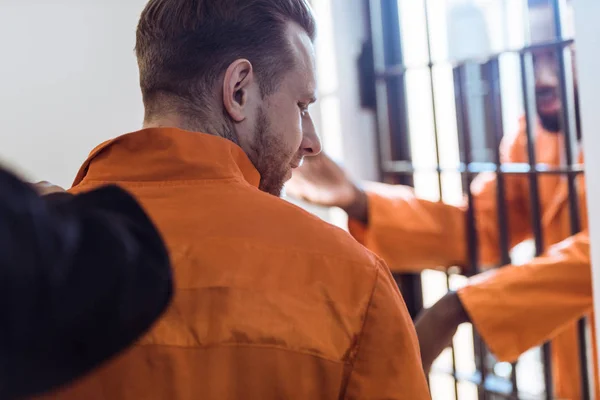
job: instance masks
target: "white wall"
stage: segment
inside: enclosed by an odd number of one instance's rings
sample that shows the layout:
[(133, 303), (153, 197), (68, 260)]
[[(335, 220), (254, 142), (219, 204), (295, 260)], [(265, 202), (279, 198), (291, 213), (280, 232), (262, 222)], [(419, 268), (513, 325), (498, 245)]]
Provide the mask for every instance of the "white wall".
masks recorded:
[(138, 72), (133, 51), (135, 42), (135, 25), (146, 0), (0, 0), (0, 162), (12, 167), (32, 180), (48, 180), (64, 186), (69, 186), (79, 166), (91, 149), (102, 141), (126, 132), (139, 129), (144, 115), (138, 85)]
[(361, 179), (376, 179), (378, 175), (377, 149), (375, 128), (376, 124), (374, 114), (371, 112), (360, 108), (360, 98), (358, 85), (359, 77), (357, 63), (367, 31), (364, 18), (362, 0), (334, 0), (332, 9), (334, 21), (335, 43), (337, 55), (337, 70), (339, 83), (338, 94), (340, 100), (343, 152), (346, 167), (351, 175)]
[(359, 77), (357, 62), (360, 55), (363, 42), (367, 35), (367, 29), (362, 0), (312, 0), (318, 26), (316, 49), (319, 92), (319, 100), (311, 111), (317, 123), (323, 142), (325, 151), (337, 161), (342, 163), (351, 175), (359, 179), (375, 179), (377, 175), (377, 156), (374, 113), (361, 109), (358, 83)]
[[(591, 244), (592, 267), (594, 277), (595, 309), (600, 311), (600, 159), (598, 155), (600, 151), (600, 133), (598, 129), (600, 125), (600, 114), (598, 110), (600, 103), (598, 96), (600, 92), (600, 80), (598, 80), (598, 72), (600, 68), (600, 19), (600, 2), (596, 0), (575, 0), (575, 28), (577, 40), (577, 61), (583, 130), (587, 189)], [(596, 319), (597, 328), (596, 332), (600, 332), (600, 318)]]

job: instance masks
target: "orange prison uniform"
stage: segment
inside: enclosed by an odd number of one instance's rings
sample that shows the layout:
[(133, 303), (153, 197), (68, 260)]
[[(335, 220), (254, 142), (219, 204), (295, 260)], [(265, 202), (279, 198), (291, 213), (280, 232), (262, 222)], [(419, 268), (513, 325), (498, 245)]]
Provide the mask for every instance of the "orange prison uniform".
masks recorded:
[(258, 190), (259, 174), (242, 150), (231, 142), (214, 136), (168, 128), (155, 128), (124, 135), (95, 149), (78, 174), (72, 192), (83, 192), (106, 183), (116, 183), (130, 191), (142, 203), (161, 231), (169, 249), (173, 264), (176, 288), (173, 303), (166, 314), (138, 344), (88, 377), (49, 398), (83, 400), (307, 399), (429, 399), (415, 332), (401, 296), (386, 265), (348, 235), (287, 202)]
[[(584, 176), (577, 177), (582, 233), (571, 237), (567, 179), (558, 175), (542, 175), (539, 179), (539, 189), (544, 242), (546, 253), (525, 266), (515, 267), (511, 266), (486, 273), (471, 280), (469, 286), (459, 291), (459, 296), (474, 324), (494, 354), (502, 361), (514, 361), (525, 351), (552, 338), (552, 353), (556, 397), (571, 399), (580, 399), (580, 371), (578, 358), (576, 320), (585, 315), (591, 315), (593, 305), (586, 204)], [(394, 272), (417, 272), (429, 268), (468, 264), (465, 207), (455, 207), (441, 203), (418, 199), (410, 189), (400, 186), (376, 185), (369, 193), (369, 226), (365, 227), (354, 221), (350, 221), (350, 229), (356, 238), (385, 259)], [(496, 202), (496, 180), (493, 172), (479, 175), (473, 183), (474, 207), (482, 264), (489, 266), (499, 263), (499, 232)], [(528, 176), (507, 175), (505, 179), (506, 206), (511, 247), (532, 237)], [(563, 155), (563, 141), (560, 135), (548, 133), (539, 125), (536, 132), (536, 157), (538, 163), (558, 166)], [(502, 162), (528, 163), (527, 150), (526, 125), (522, 119), (519, 132), (502, 143)], [(596, 384), (596, 397), (600, 399), (600, 391)]]

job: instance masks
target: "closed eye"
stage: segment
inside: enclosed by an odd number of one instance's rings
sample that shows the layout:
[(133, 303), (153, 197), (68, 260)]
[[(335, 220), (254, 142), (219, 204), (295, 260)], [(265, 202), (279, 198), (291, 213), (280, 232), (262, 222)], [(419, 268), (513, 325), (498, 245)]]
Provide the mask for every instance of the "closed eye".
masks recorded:
[(309, 105), (305, 103), (298, 103), (298, 106), (301, 112), (301, 114), (303, 117), (307, 115), (308, 113), (308, 109)]

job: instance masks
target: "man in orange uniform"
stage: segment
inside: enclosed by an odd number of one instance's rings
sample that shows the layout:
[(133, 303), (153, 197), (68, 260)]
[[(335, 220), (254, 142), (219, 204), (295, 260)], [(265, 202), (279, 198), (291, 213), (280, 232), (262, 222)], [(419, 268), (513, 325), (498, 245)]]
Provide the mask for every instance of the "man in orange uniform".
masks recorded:
[(77, 175), (72, 192), (84, 192), (109, 181), (125, 187), (139, 199), (158, 226), (170, 250), (175, 278), (175, 293), (172, 305), (154, 329), (134, 348), (75, 385), (55, 394), (52, 398), (85, 400), (308, 399), (429, 399), (415, 332), (400, 294), (386, 265), (344, 233), (277, 197), (293, 169), (301, 164), (303, 157), (320, 153), (321, 145), (308, 110), (316, 91), (313, 45), (315, 22), (306, 0), (151, 0), (141, 15), (137, 33), (137, 54), (146, 113), (144, 129), (106, 142), (94, 150)]
[[(551, 339), (555, 392), (558, 398), (581, 399), (576, 321), (592, 312), (593, 306), (584, 180), (582, 176), (577, 178), (582, 234), (571, 236), (567, 179), (554, 175), (543, 175), (539, 179), (544, 246), (547, 252), (527, 265), (519, 267), (510, 266), (473, 278), (468, 286), (457, 293), (451, 293), (425, 313), (416, 323), (425, 370), (450, 342), (460, 322), (472, 322), (494, 354), (502, 361), (514, 361), (524, 352)], [(417, 272), (427, 269), (469, 264), (466, 237), (466, 206), (458, 207), (418, 199), (408, 187), (371, 184), (362, 189), (351, 181), (335, 163), (323, 154), (308, 161), (295, 175), (287, 190), (289, 194), (325, 206), (336, 206), (346, 210), (350, 218), (349, 228), (355, 238), (386, 260), (394, 272)], [(539, 50), (534, 55), (539, 126), (535, 127), (537, 163), (559, 166), (564, 153), (564, 140), (560, 131), (561, 104), (558, 95), (559, 80), (556, 59), (552, 52)], [(480, 174), (472, 185), (480, 258), (482, 265), (497, 265), (500, 259), (495, 174)], [(524, 176), (506, 176), (506, 204), (511, 247), (532, 237), (528, 178)], [(522, 119), (518, 133), (504, 139), (502, 146), (502, 161), (506, 163), (528, 163), (526, 125)], [(546, 8), (532, 11), (532, 28), (538, 36), (553, 38), (551, 16)]]

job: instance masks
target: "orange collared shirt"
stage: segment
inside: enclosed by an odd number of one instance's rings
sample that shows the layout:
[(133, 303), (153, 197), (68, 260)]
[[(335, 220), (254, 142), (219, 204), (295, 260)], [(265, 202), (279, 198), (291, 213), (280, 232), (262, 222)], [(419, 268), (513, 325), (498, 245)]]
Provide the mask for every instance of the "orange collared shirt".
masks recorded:
[(154, 128), (122, 136), (95, 149), (80, 171), (72, 191), (81, 192), (109, 182), (119, 184), (134, 194), (157, 224), (168, 246), (173, 263), (176, 289), (172, 306), (147, 336), (135, 346), (88, 377), (49, 397), (55, 399), (93, 400), (300, 399), (428, 399), (429, 395), (421, 364), (416, 336), (401, 296), (385, 264), (342, 231), (321, 221), (289, 203), (258, 190), (259, 174), (241, 149), (229, 141), (213, 136), (170, 128)]

